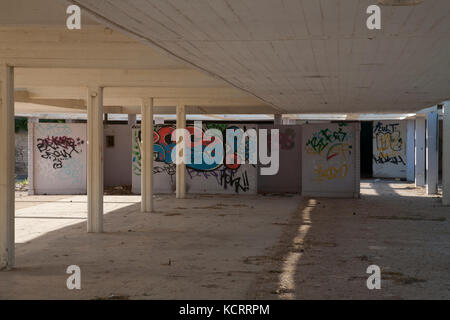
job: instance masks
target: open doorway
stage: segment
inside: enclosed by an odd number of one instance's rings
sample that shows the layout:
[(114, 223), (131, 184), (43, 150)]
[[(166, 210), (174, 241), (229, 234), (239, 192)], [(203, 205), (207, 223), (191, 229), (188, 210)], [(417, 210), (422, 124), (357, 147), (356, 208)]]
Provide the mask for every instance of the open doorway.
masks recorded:
[(361, 124), (360, 149), (361, 155), (360, 153), (360, 158), (361, 178), (366, 179), (373, 177), (373, 168), (372, 164), (373, 160), (373, 121), (362, 121)]

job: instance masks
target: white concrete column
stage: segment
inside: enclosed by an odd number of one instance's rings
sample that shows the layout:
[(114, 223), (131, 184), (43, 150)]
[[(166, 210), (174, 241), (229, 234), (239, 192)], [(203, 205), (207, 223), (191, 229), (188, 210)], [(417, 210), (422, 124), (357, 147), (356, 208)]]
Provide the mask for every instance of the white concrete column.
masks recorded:
[(418, 187), (424, 187), (426, 182), (425, 179), (425, 163), (426, 159), (425, 154), (425, 138), (426, 134), (425, 130), (426, 126), (426, 122), (424, 118), (416, 118), (415, 139), (415, 185)]
[(450, 206), (450, 101), (446, 101), (444, 105), (443, 133), (443, 157), (442, 161), (443, 169), (443, 205)]
[(153, 198), (153, 152), (154, 148), (153, 137), (153, 98), (146, 98), (148, 99), (143, 99), (141, 109), (142, 118), (141, 125), (141, 132), (142, 160), (141, 165), (142, 169), (141, 180), (141, 212), (152, 212), (154, 207)]
[(407, 120), (406, 130), (406, 171), (407, 169), (406, 174), (407, 181), (412, 182), (416, 181), (415, 180), (415, 120)]
[(134, 114), (128, 114), (128, 125), (131, 126), (136, 125), (137, 121), (137, 116)]
[(28, 118), (28, 174), (28, 195), (35, 195), (34, 173), (35, 159), (35, 155), (36, 151), (34, 147), (35, 145), (35, 128), (39, 122), (39, 118)]
[[(181, 162), (176, 165), (176, 198), (185, 198), (186, 190), (186, 167), (185, 162)], [(186, 114), (184, 105), (178, 105), (176, 109), (176, 122), (177, 120), (176, 127), (178, 129), (186, 129)], [(180, 150), (181, 144), (178, 142), (181, 137), (178, 134), (176, 138), (177, 138), (176, 151), (177, 157), (180, 156)]]
[(274, 125), (282, 125), (282, 115), (280, 114), (274, 114)]
[(427, 194), (437, 194), (438, 192), (439, 151), (439, 132), (438, 127), (439, 123), (437, 110), (428, 113), (427, 118), (427, 125), (426, 136), (427, 140), (426, 147), (426, 168)]
[(15, 200), (15, 183), (14, 170), (15, 164), (14, 119), (14, 69), (6, 64), (0, 64), (0, 270), (13, 268), (14, 264), (15, 255), (14, 251), (15, 247), (14, 230)]
[(88, 114), (88, 161), (87, 183), (88, 199), (88, 222), (87, 226), (88, 232), (94, 232), (98, 233), (103, 232), (103, 196), (104, 192), (103, 161), (103, 141), (104, 137), (103, 132), (103, 88), (99, 87), (88, 88), (87, 108)]

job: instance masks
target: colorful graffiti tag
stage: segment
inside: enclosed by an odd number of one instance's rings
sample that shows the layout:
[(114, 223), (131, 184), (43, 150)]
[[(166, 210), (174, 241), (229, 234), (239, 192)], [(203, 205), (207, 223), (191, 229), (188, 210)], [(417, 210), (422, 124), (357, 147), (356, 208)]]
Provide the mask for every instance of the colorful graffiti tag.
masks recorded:
[(63, 168), (63, 164), (65, 160), (71, 159), (74, 153), (77, 154), (82, 152), (81, 146), (85, 143), (81, 138), (73, 138), (65, 136), (49, 136), (45, 138), (37, 138), (37, 148), (40, 154), (41, 158), (50, 160), (54, 169), (59, 169)]
[(341, 122), (336, 130), (325, 128), (313, 133), (312, 137), (308, 140), (305, 147), (308, 154), (316, 155), (318, 157), (314, 162), (314, 171), (316, 174), (315, 180), (320, 182), (327, 180), (342, 179), (347, 176), (349, 169), (348, 161), (353, 149), (351, 142), (352, 136), (345, 129), (348, 125)]
[(74, 193), (72, 194), (84, 193), (86, 189), (86, 154), (85, 150), (86, 140), (86, 124), (80, 123), (41, 123), (43, 122), (32, 125), (33, 134), (34, 166), (33, 173), (35, 192), (45, 194)]
[[(237, 127), (224, 124), (207, 123), (199, 131), (195, 130), (193, 125), (185, 127), (191, 133), (191, 148), (187, 152), (187, 156), (191, 158), (191, 163), (186, 164), (187, 177), (191, 180), (198, 179), (211, 180), (215, 181), (217, 185), (224, 190), (232, 190), (237, 193), (242, 192), (247, 192), (250, 188), (250, 183), (247, 172), (241, 164), (237, 163), (238, 156), (237, 152), (231, 155), (235, 161), (229, 161), (226, 159), (218, 163), (204, 161), (206, 147), (212, 151), (215, 144), (222, 144), (225, 158), (227, 145), (221, 140), (216, 140), (216, 136), (210, 140), (205, 139), (205, 131), (209, 129), (215, 129), (220, 131), (224, 137), (227, 129), (237, 129)], [(172, 157), (172, 152), (175, 147), (175, 143), (171, 137), (176, 127), (169, 125), (159, 125), (154, 128), (153, 140), (154, 144), (154, 152), (153, 156), (154, 162), (153, 173), (167, 175), (173, 183), (174, 182), (176, 170), (176, 166)], [(137, 176), (141, 176), (141, 133), (140, 129), (135, 129), (133, 139), (133, 154), (132, 163), (133, 173)], [(203, 160), (199, 163), (195, 163), (195, 156), (197, 151), (203, 154)], [(249, 145), (247, 141), (246, 148), (246, 156), (248, 156)], [(238, 149), (236, 140), (234, 150)], [(214, 152), (210, 156), (211, 158), (215, 157)]]
[(401, 132), (398, 128), (400, 123), (395, 123), (383, 124), (382, 122), (378, 122), (374, 127), (373, 131), (375, 147), (376, 148), (373, 155), (373, 159), (376, 164), (385, 164), (402, 165), (406, 165), (404, 157), (404, 146), (403, 139), (401, 135)]
[(134, 174), (138, 176), (141, 176), (141, 159), (142, 161), (141, 154), (141, 130), (134, 130), (133, 133), (132, 154), (132, 169)]

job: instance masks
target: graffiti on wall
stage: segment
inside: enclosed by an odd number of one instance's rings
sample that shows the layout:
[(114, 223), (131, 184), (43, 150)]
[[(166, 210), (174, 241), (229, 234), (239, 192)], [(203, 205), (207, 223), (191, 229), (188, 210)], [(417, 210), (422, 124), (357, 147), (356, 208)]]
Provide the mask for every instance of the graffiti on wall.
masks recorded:
[(37, 148), (40, 154), (41, 158), (49, 160), (51, 162), (54, 169), (59, 169), (63, 168), (63, 164), (65, 160), (71, 159), (73, 155), (82, 152), (81, 146), (84, 144), (84, 140), (78, 137), (74, 138), (65, 136), (48, 136), (45, 138), (37, 138)]
[[(242, 192), (247, 192), (250, 188), (250, 183), (247, 170), (240, 164), (236, 161), (232, 164), (225, 160), (220, 163), (214, 162), (210, 164), (203, 161), (200, 163), (195, 163), (194, 158), (198, 149), (201, 154), (208, 147), (213, 147), (213, 144), (222, 144), (224, 149), (224, 157), (228, 154), (225, 151), (228, 146), (221, 140), (216, 140), (216, 138), (209, 140), (204, 138), (205, 131), (209, 129), (216, 129), (222, 132), (223, 137), (227, 129), (236, 129), (237, 127), (225, 124), (211, 123), (206, 123), (203, 127), (199, 134), (195, 135), (194, 126), (187, 126), (186, 128), (191, 134), (191, 147), (188, 153), (192, 159), (191, 163), (186, 164), (187, 177), (191, 180), (197, 179), (210, 180), (215, 181), (216, 185), (224, 190), (232, 190), (237, 193)], [(172, 157), (172, 151), (176, 146), (172, 139), (172, 134), (176, 127), (169, 125), (155, 126), (153, 135), (154, 149), (153, 157), (154, 161), (153, 173), (165, 175), (170, 179), (171, 183), (175, 183), (176, 166)], [(133, 136), (133, 153), (132, 162), (133, 174), (141, 176), (141, 129), (135, 129)], [(237, 141), (235, 147), (236, 152), (231, 155), (235, 160), (238, 156), (237, 151)], [(249, 146), (247, 140), (246, 153), (248, 155)]]
[(404, 154), (403, 145), (404, 147), (403, 139), (401, 135), (401, 132), (398, 128), (400, 123), (395, 123), (383, 124), (382, 122), (378, 122), (374, 127), (373, 132), (375, 143), (375, 150), (373, 156), (374, 162), (377, 164), (385, 164), (387, 163), (397, 165), (406, 165), (406, 163), (403, 154)]
[(346, 128), (348, 124), (340, 123), (337, 129), (332, 129), (328, 128), (322, 129), (314, 133), (307, 142), (305, 147), (308, 154), (311, 154), (316, 156), (314, 163), (315, 180), (320, 182), (328, 180), (342, 179), (347, 176), (349, 169), (349, 161), (353, 146), (351, 143), (352, 135)]
[(225, 166), (220, 168), (207, 171), (198, 170), (191, 168), (187, 167), (188, 177), (193, 180), (196, 177), (200, 177), (206, 179), (213, 179), (216, 181), (217, 185), (223, 187), (223, 190), (232, 189), (237, 193), (241, 192), (246, 192), (250, 189), (250, 185), (247, 171), (245, 170), (241, 172), (237, 169), (231, 169)]
[(132, 153), (132, 169), (134, 174), (138, 176), (141, 176), (141, 159), (142, 161), (141, 154), (141, 130), (133, 130), (133, 134)]
[(86, 129), (84, 124), (46, 123), (38, 123), (34, 128), (34, 136), (35, 134), (34, 146), (36, 162), (35, 173), (36, 189), (44, 189), (48, 192), (63, 190), (67, 188), (77, 188), (81, 189), (85, 188), (86, 178), (86, 168), (85, 135)]

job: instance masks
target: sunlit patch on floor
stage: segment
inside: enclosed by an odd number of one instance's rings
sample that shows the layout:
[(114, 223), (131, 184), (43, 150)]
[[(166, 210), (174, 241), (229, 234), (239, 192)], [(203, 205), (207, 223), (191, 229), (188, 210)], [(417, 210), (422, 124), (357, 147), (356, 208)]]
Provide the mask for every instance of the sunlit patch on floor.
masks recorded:
[(304, 244), (305, 238), (311, 226), (311, 218), (310, 220), (311, 213), (318, 202), (314, 199), (310, 199), (307, 206), (302, 210), (302, 223), (299, 228), (297, 234), (292, 240), (291, 249), (284, 262), (282, 267), (282, 271), (279, 277), (279, 289), (277, 290), (281, 299), (295, 299), (295, 279), (296, 269), (303, 252), (302, 248)]

